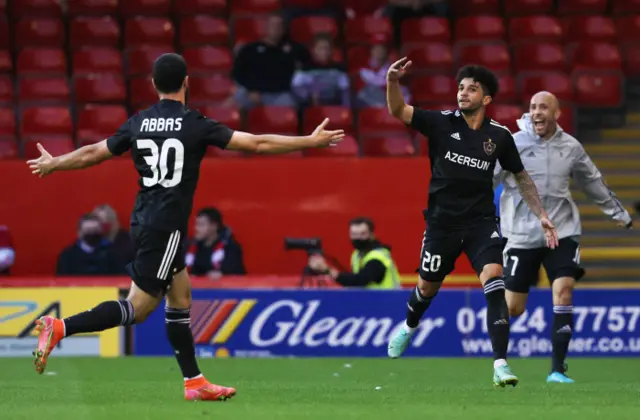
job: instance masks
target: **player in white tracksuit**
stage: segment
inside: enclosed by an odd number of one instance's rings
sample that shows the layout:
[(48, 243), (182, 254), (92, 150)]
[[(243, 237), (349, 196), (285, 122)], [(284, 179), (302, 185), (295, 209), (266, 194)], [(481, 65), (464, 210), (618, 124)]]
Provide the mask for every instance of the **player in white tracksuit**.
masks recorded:
[(520, 130), (513, 136), (525, 168), (535, 182), (544, 206), (558, 233), (559, 245), (556, 249), (546, 248), (544, 235), (538, 221), (521, 197), (514, 178), (498, 166), (495, 173), (495, 184), (505, 183), (500, 203), (501, 231), (507, 242), (504, 252), (504, 265), (506, 296), (511, 317), (521, 315), (525, 310), (529, 287), (537, 282), (540, 265), (544, 266), (552, 286), (554, 316), (552, 328), (552, 369), (546, 381), (566, 383), (574, 382), (566, 374), (565, 360), (573, 328), (572, 292), (579, 272), (581, 223), (578, 209), (571, 196), (570, 183), (572, 177), (589, 198), (622, 227), (631, 228), (632, 218), (605, 183), (603, 177), (578, 140), (563, 131), (557, 122), (560, 113), (558, 101), (550, 92), (540, 92), (532, 97), (529, 112), (516, 122)]

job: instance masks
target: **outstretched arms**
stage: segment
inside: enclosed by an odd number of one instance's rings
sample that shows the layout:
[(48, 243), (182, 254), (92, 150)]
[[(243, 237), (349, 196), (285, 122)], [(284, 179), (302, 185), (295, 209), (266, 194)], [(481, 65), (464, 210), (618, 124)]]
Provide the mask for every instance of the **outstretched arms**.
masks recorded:
[(27, 162), (33, 174), (43, 177), (56, 171), (61, 171), (82, 169), (96, 165), (112, 157), (112, 154), (107, 146), (107, 140), (100, 141), (102, 142), (84, 146), (69, 153), (54, 157), (38, 142), (37, 147), (41, 154), (39, 158), (31, 160)]

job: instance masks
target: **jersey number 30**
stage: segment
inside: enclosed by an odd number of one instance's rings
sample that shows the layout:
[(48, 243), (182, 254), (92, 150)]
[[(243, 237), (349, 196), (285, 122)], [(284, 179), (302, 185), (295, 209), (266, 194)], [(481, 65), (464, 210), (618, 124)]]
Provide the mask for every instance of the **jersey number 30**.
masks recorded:
[[(174, 187), (181, 182), (184, 159), (184, 146), (178, 139), (170, 138), (163, 142), (161, 148), (152, 140), (148, 139), (140, 139), (136, 142), (138, 150), (150, 150), (151, 154), (144, 157), (145, 161), (149, 166), (152, 172), (152, 177), (143, 177), (143, 183), (145, 187), (152, 187), (158, 184), (166, 188)], [(173, 168), (168, 168), (169, 160), (169, 151), (173, 148), (175, 157), (173, 164)], [(170, 169), (172, 169), (172, 174), (171, 178), (167, 178)]]

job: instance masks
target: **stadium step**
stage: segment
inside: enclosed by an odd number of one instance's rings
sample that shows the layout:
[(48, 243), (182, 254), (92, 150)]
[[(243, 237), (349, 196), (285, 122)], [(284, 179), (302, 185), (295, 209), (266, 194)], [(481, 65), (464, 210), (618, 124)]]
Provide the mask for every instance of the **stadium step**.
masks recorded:
[[(579, 211), (581, 216), (598, 216), (607, 217), (597, 205), (593, 204), (587, 204), (583, 205), (579, 205)], [(630, 213), (632, 213), (635, 211), (631, 205), (625, 205), (625, 209)]]
[[(640, 189), (627, 188), (613, 190), (614, 192), (621, 201), (626, 204), (633, 203), (640, 200)], [(582, 190), (576, 188), (572, 190), (572, 195), (576, 201), (592, 203)]]
[(581, 249), (581, 261), (600, 261), (602, 260), (609, 261), (615, 260), (618, 261), (634, 261), (640, 263), (640, 247), (588, 247)]
[(581, 238), (581, 245), (589, 247), (604, 247), (602, 246), (611, 247), (640, 247), (640, 235), (626, 236), (620, 236), (614, 232), (612, 234), (592, 233), (585, 235)]
[(629, 155), (640, 155), (640, 146), (637, 142), (628, 144), (624, 143), (609, 143), (587, 144), (584, 146), (586, 151), (592, 156), (613, 155), (625, 156), (628, 158), (632, 157)]
[(601, 157), (592, 156), (592, 159), (596, 165), (600, 170), (608, 170), (607, 172), (611, 173), (615, 173), (623, 171), (636, 170), (640, 170), (640, 162), (638, 159), (628, 158), (614, 159), (609, 156)]

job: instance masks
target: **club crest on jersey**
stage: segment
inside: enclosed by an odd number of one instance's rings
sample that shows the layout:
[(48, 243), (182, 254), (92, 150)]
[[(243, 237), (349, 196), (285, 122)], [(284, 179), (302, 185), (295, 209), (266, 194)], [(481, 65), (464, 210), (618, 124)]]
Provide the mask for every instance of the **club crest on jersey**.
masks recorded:
[(483, 143), (484, 150), (487, 155), (491, 155), (495, 152), (496, 148), (496, 144), (492, 142), (493, 141), (489, 138), (486, 142)]

